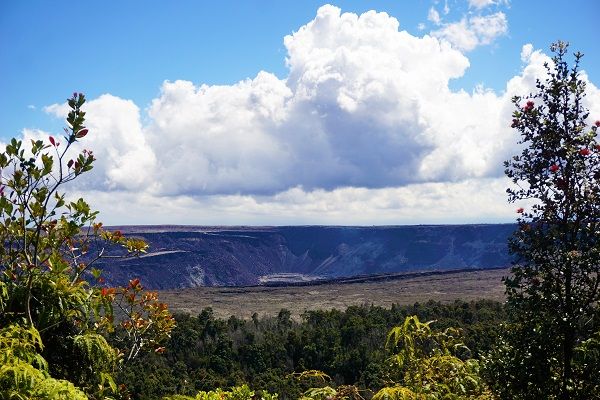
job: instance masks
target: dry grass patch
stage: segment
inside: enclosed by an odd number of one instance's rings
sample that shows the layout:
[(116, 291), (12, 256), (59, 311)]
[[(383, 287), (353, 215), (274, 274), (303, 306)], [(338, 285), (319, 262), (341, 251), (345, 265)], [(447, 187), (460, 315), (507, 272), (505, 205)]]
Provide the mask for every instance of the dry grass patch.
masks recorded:
[(484, 299), (504, 301), (504, 286), (501, 279), (509, 274), (509, 269), (493, 269), (437, 274), (413, 277), (397, 277), (393, 279), (371, 282), (328, 283), (319, 285), (276, 287), (257, 286), (253, 287), (205, 287), (160, 291), (161, 299), (167, 303), (174, 312), (182, 312), (197, 315), (204, 307), (212, 307), (217, 317), (227, 318), (232, 315), (242, 318), (250, 318), (255, 312), (259, 315), (275, 315), (283, 308), (290, 310), (296, 319), (305, 310), (326, 309), (345, 309), (351, 305), (371, 304), (385, 307), (389, 307), (394, 303), (403, 305), (432, 300), (448, 303), (458, 299), (465, 301)]

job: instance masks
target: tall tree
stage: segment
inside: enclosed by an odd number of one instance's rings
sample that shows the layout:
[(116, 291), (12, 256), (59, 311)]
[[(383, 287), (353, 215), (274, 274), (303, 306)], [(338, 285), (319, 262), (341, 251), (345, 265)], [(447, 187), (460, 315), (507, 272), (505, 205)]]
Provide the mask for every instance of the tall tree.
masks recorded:
[(536, 92), (524, 98), (515, 96), (512, 125), (521, 135), (522, 153), (505, 162), (507, 175), (515, 186), (507, 190), (510, 202), (527, 201), (531, 206), (526, 209), (519, 207), (518, 229), (509, 242), (509, 250), (517, 257), (511, 276), (505, 279), (508, 304), (512, 321), (497, 354), (499, 362), (494, 366), (496, 388), (504, 398), (532, 398), (580, 399), (598, 397), (600, 365), (590, 359), (591, 347), (596, 347), (599, 327), (600, 217), (600, 147), (597, 136), (600, 120), (590, 125), (588, 110), (584, 106), (586, 85), (580, 73), (581, 52), (574, 53), (572, 66), (568, 62), (568, 43), (558, 42), (550, 46), (554, 55), (551, 62), (545, 64), (547, 76), (536, 83)]

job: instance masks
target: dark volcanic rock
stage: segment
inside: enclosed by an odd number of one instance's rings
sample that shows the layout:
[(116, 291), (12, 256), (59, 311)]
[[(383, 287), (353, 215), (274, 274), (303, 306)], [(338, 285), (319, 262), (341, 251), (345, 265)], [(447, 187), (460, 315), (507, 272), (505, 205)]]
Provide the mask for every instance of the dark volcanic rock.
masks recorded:
[(106, 261), (99, 265), (108, 284), (121, 286), (134, 277), (140, 277), (148, 288), (162, 289), (201, 286), (232, 286), (341, 277), (414, 271), (504, 267), (511, 264), (507, 249), (507, 239), (516, 227), (511, 224), (491, 224), (487, 225), (394, 226), (384, 227), (330, 227), (326, 226), (284, 227), (191, 227), (166, 226), (119, 228), (126, 234), (145, 239), (150, 246), (149, 253), (141, 257)]

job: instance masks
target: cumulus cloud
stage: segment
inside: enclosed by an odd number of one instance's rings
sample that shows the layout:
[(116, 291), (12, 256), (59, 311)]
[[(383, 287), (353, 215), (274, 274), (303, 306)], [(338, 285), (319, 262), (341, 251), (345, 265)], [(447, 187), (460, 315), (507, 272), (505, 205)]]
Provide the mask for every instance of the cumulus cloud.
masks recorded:
[[(516, 136), (508, 126), (513, 109), (511, 96), (533, 91), (536, 77), (544, 75), (545, 54), (526, 46), (520, 54), (526, 64), (520, 74), (509, 81), (504, 92), (497, 93), (481, 87), (472, 92), (450, 90), (448, 82), (465, 74), (470, 62), (461, 50), (493, 40), (506, 24), (505, 16), (500, 12), (486, 20), (476, 16), (464, 21), (464, 29), (474, 36), (461, 45), (450, 44), (449, 35), (414, 36), (401, 29), (397, 20), (385, 13), (370, 11), (360, 15), (342, 12), (338, 7), (322, 6), (314, 19), (284, 39), (289, 75), (283, 80), (266, 71), (232, 85), (212, 86), (183, 81), (165, 81), (158, 97), (153, 100), (143, 117), (137, 104), (108, 94), (90, 101), (86, 108), (90, 133), (83, 142), (97, 154), (98, 164), (78, 191), (89, 193), (102, 211), (110, 210), (111, 223), (334, 223), (338, 224), (466, 222), (480, 220), (493, 221), (511, 217), (515, 211), (505, 203), (502, 162), (516, 152)], [(590, 83), (591, 94), (587, 99), (597, 109), (600, 105), (600, 92)], [(51, 105), (45, 110), (64, 117), (66, 105)]]
[[(86, 124), (91, 132), (82, 143), (88, 148), (92, 149), (97, 159), (95, 167), (101, 173), (91, 174), (83, 182), (87, 188), (102, 188), (106, 190), (122, 189), (131, 190), (147, 189), (152, 190), (157, 186), (154, 175), (156, 168), (156, 157), (157, 149), (150, 147), (142, 128), (139, 109), (132, 101), (119, 98), (108, 94), (105, 94), (86, 103)], [(69, 107), (65, 104), (55, 104), (44, 108), (46, 112), (54, 114), (58, 117), (65, 118)], [(78, 142), (74, 147), (75, 152), (83, 150), (82, 145)]]
[[(152, 122), (147, 128), (148, 139), (154, 148), (161, 147), (156, 173), (161, 193), (212, 194), (235, 193), (270, 194), (300, 185), (307, 190), (318, 188), (329, 190), (344, 186), (385, 187), (444, 177), (430, 171), (420, 175), (423, 161), (437, 146), (429, 110), (431, 99), (449, 96), (448, 81), (462, 75), (469, 64), (461, 53), (432, 37), (417, 38), (399, 29), (398, 21), (384, 13), (368, 12), (362, 15), (343, 13), (334, 6), (324, 6), (319, 10), (315, 19), (284, 40), (288, 53), (289, 77), (284, 81), (263, 71), (254, 78), (230, 86), (196, 86), (189, 81), (166, 82), (162, 88), (161, 96), (153, 101), (148, 113)], [(194, 167), (194, 174), (181, 174), (190, 166)]]
[(508, 24), (505, 13), (498, 12), (493, 14), (484, 16), (476, 15), (477, 16), (464, 17), (458, 22), (446, 24), (438, 30), (432, 32), (433, 36), (449, 42), (456, 48), (462, 51), (468, 52), (482, 45), (487, 45), (491, 43), (497, 38), (507, 34), (508, 30)]

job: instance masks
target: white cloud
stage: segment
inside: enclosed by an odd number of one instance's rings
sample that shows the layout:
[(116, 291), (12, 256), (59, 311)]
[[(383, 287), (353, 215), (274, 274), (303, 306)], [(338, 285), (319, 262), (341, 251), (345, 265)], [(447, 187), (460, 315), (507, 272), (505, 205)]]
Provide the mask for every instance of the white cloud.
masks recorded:
[(482, 9), (493, 5), (504, 3), (508, 4), (508, 0), (468, 0), (469, 4), (469, 7), (478, 9)]
[(454, 47), (462, 51), (468, 52), (481, 45), (487, 45), (493, 42), (497, 38), (507, 34), (508, 30), (508, 23), (505, 14), (501, 12), (485, 16), (478, 16), (464, 17), (458, 22), (446, 24), (441, 28), (432, 32), (432, 35), (448, 42)]
[(533, 52), (533, 45), (529, 43), (522, 46), (522, 50), (520, 55), (522, 63), (528, 63)]
[[(418, 176), (421, 161), (436, 145), (428, 131), (429, 121), (422, 118), (420, 108), (432, 98), (447, 93), (449, 79), (461, 76), (468, 65), (468, 60), (459, 52), (431, 37), (418, 38), (398, 30), (398, 21), (384, 13), (368, 12), (360, 16), (348, 13), (342, 15), (337, 7), (325, 6), (320, 9), (316, 18), (285, 39), (288, 55), (289, 77), (284, 81), (264, 72), (253, 79), (230, 86), (196, 86), (189, 82), (168, 82), (163, 85), (161, 96), (153, 102), (148, 113), (153, 123), (147, 129), (149, 140), (155, 148), (162, 142), (156, 175), (163, 193), (213, 194), (236, 193), (270, 194), (300, 185), (309, 190), (316, 188), (332, 189), (345, 186), (384, 187), (433, 178)], [(194, 173), (183, 177), (181, 171), (194, 165)]]
[(62, 118), (61, 119), (65, 118), (69, 111), (69, 107), (67, 103), (62, 103), (60, 104), (54, 104), (47, 106), (43, 107), (44, 112), (51, 114), (58, 118)]
[(470, 26), (467, 19), (465, 18), (458, 22), (447, 24), (442, 28), (432, 32), (433, 36), (444, 40), (452, 44), (452, 46), (462, 51), (468, 52), (478, 46), (479, 42), (478, 38), (473, 30)]
[(424, 224), (496, 222), (511, 221), (515, 216), (515, 209), (526, 204), (511, 205), (506, 202), (505, 189), (508, 183), (505, 178), (468, 180), (454, 183), (425, 183), (396, 188), (372, 189), (348, 187), (328, 191), (320, 189), (308, 191), (298, 187), (270, 196), (230, 195), (215, 195), (196, 197), (183, 195), (163, 197), (124, 191), (107, 192), (99, 191), (73, 193), (74, 197), (83, 196), (93, 200), (93, 204), (101, 213), (103, 222), (110, 225), (119, 225), (126, 221), (131, 224), (185, 224), (196, 223), (210, 225), (266, 225), (305, 224), (358, 225)]
[[(511, 96), (532, 92), (548, 58), (542, 52), (524, 49), (526, 64), (521, 74), (510, 79), (503, 94), (480, 88), (471, 93), (449, 90), (449, 80), (463, 76), (470, 61), (445, 39), (431, 36), (417, 37), (399, 29), (398, 21), (386, 14), (372, 11), (359, 15), (342, 12), (334, 6), (322, 6), (314, 19), (284, 39), (290, 76), (282, 80), (267, 71), (233, 85), (211, 86), (184, 81), (164, 82), (159, 96), (151, 102), (143, 125), (139, 108), (133, 102), (106, 94), (89, 102), (86, 109), (90, 131), (83, 143), (93, 149), (98, 158), (97, 166), (78, 190), (89, 195), (111, 223), (181, 223), (250, 224), (323, 223), (350, 224), (470, 222), (512, 219), (514, 208), (506, 205), (502, 161), (515, 154), (517, 137), (509, 127), (512, 110)], [(495, 14), (488, 25), (477, 17), (464, 21), (464, 28), (474, 36), (475, 45), (491, 40), (502, 28), (502, 18)], [(592, 107), (600, 108), (600, 91), (590, 83)], [(65, 105), (51, 105), (46, 112), (65, 116)], [(462, 48), (471, 46), (467, 39)]]
[[(158, 185), (154, 179), (157, 149), (152, 149), (147, 142), (140, 119), (139, 108), (131, 101), (106, 94), (88, 102), (85, 107), (86, 115), (86, 124), (90, 132), (83, 141), (74, 145), (74, 151), (81, 151), (84, 147), (92, 149), (97, 159), (95, 167), (101, 173), (88, 175), (87, 179), (82, 182), (87, 188), (102, 188), (106, 190), (122, 189), (129, 190), (137, 190), (141, 189), (152, 190)], [(62, 118), (68, 113), (68, 107), (64, 104), (55, 104), (44, 108), (46, 111)]]
[(429, 9), (428, 16), (428, 20), (432, 22), (437, 25), (438, 25), (441, 23), (441, 19), (439, 13), (434, 9), (436, 8), (432, 7)]
[(471, 28), (477, 36), (480, 44), (485, 45), (489, 44), (498, 37), (504, 35), (508, 32), (508, 23), (505, 14), (501, 12), (497, 12), (497, 13), (485, 16), (475, 16), (469, 19)]

